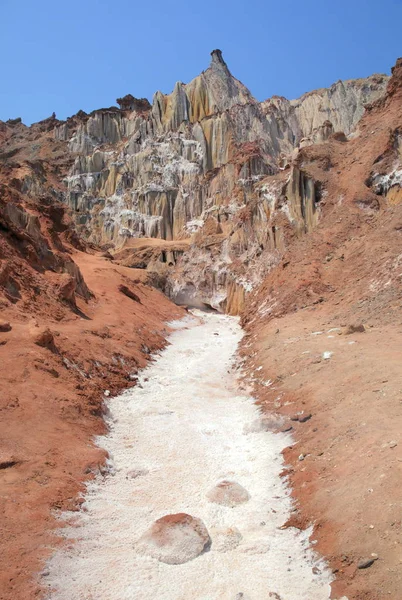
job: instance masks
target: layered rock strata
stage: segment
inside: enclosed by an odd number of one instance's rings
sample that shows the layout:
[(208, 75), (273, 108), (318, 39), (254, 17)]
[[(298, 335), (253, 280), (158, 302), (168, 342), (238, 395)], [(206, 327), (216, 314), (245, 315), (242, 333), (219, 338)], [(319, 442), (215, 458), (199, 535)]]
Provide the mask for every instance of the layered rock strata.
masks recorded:
[(164, 291), (178, 301), (206, 305), (236, 314), (243, 305), (245, 296), (261, 279), (262, 275), (277, 262), (285, 247), (286, 230), (289, 226), (298, 234), (310, 230), (319, 219), (320, 183), (311, 180), (300, 165), (294, 166), (299, 148), (326, 141), (334, 135), (352, 135), (366, 105), (383, 96), (388, 79), (385, 75), (375, 75), (366, 79), (338, 82), (329, 88), (311, 92), (292, 102), (278, 96), (259, 103), (244, 85), (232, 75), (219, 50), (213, 50), (209, 68), (187, 84), (177, 82), (171, 94), (155, 93), (152, 104), (129, 95), (118, 99), (119, 108), (100, 109), (88, 115), (81, 111), (65, 122), (58, 122), (52, 115), (47, 126), (53, 126), (55, 143), (63, 144), (73, 165), (65, 173), (62, 199), (70, 208), (80, 232), (92, 243), (103, 245), (113, 253), (129, 246), (132, 238), (157, 238), (168, 241), (189, 240), (187, 251), (169, 255), (153, 253), (147, 266)]

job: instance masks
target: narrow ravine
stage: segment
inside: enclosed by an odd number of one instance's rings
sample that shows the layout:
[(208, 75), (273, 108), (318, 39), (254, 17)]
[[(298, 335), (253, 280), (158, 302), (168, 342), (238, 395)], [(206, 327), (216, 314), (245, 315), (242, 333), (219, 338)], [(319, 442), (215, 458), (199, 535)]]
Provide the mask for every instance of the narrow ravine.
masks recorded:
[[(176, 325), (168, 346), (142, 374), (139, 385), (110, 401), (110, 433), (97, 442), (110, 453), (110, 473), (90, 483), (82, 510), (62, 532), (70, 539), (49, 561), (46, 580), (51, 600), (266, 600), (327, 600), (330, 594), (330, 574), (308, 544), (308, 532), (281, 528), (289, 516), (291, 502), (286, 484), (279, 475), (283, 467), (281, 449), (290, 442), (285, 434), (273, 434), (260, 427), (259, 413), (252, 398), (241, 393), (231, 367), (242, 332), (236, 318), (197, 312)], [(155, 524), (157, 519), (178, 514)]]

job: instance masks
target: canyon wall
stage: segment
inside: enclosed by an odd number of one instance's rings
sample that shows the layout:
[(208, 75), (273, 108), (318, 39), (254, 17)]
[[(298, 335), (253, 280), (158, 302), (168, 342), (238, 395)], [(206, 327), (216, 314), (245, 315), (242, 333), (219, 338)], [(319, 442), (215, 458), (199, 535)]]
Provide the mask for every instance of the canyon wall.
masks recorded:
[[(188, 249), (171, 256), (168, 266), (155, 265), (155, 252), (148, 270), (158, 272), (158, 279), (164, 291), (178, 301), (210, 305), (216, 309), (236, 313), (241, 308), (246, 294), (260, 281), (264, 273), (277, 262), (284, 248), (284, 227), (290, 226), (298, 233), (311, 229), (319, 216), (320, 187), (291, 163), (300, 147), (323, 142), (336, 132), (351, 134), (369, 102), (373, 102), (384, 93), (388, 78), (382, 75), (334, 84), (331, 88), (310, 92), (294, 102), (277, 96), (260, 103), (229, 71), (220, 51), (215, 50), (209, 68), (188, 84), (177, 82), (171, 95), (156, 92), (152, 104), (129, 95), (119, 100), (121, 109), (112, 108), (73, 118), (55, 127), (55, 138), (66, 142), (75, 162), (66, 177), (65, 201), (71, 208), (79, 229), (89, 241), (114, 251), (130, 245), (130, 240), (141, 237), (173, 241), (191, 240)], [(156, 261), (163, 262), (166, 258), (161, 254)]]
[[(171, 94), (155, 93), (152, 103), (129, 95), (118, 99), (119, 107), (97, 110), (88, 115), (81, 111), (65, 122), (49, 119), (55, 142), (63, 144), (71, 163), (63, 178), (64, 190), (59, 191), (60, 197), (70, 208), (79, 232), (86, 240), (114, 253), (126, 248), (137, 238), (155, 238), (180, 244), (168, 255), (151, 253), (150, 263), (144, 265), (162, 289), (177, 301), (210, 305), (216, 309), (237, 313), (242, 306), (246, 295), (278, 261), (286, 246), (285, 240), (290, 230), (298, 235), (311, 229), (318, 220), (322, 189), (295, 163), (300, 148), (327, 141), (332, 135), (352, 135), (366, 105), (382, 97), (389, 77), (376, 75), (363, 79), (335, 83), (331, 88), (309, 92), (294, 102), (278, 96), (259, 103), (244, 85), (231, 74), (219, 50), (214, 50), (209, 68), (187, 84), (177, 82)], [(37, 182), (24, 181), (29, 192), (38, 193)], [(184, 252), (179, 246), (184, 239), (190, 242)], [(136, 262), (136, 249), (132, 248), (132, 263)]]

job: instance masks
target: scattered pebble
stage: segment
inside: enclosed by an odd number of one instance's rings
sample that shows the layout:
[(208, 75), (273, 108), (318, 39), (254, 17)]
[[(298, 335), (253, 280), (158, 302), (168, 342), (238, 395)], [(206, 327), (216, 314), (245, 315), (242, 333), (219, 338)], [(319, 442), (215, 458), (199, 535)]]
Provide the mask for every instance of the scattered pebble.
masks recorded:
[(326, 351), (322, 354), (322, 358), (325, 360), (327, 360), (331, 358), (333, 354), (333, 352), (327, 351)]
[(309, 420), (312, 416), (312, 414), (311, 413), (307, 413), (301, 412), (303, 413), (298, 413), (290, 417), (291, 421), (303, 423)]
[(110, 392), (109, 390), (105, 390), (104, 392), (104, 396), (108, 397), (110, 396)]
[(0, 320), (0, 332), (9, 332), (12, 328), (9, 322), (2, 320)]
[(363, 324), (351, 324), (345, 329), (344, 333), (345, 335), (349, 335), (355, 333), (362, 333), (366, 331), (366, 330)]
[(396, 441), (392, 441), (389, 443), (389, 447), (391, 448), (395, 448), (398, 445)]
[(365, 569), (371, 567), (375, 561), (379, 557), (375, 556), (377, 557), (370, 556), (372, 557), (363, 559), (358, 563), (357, 568), (360, 569)]

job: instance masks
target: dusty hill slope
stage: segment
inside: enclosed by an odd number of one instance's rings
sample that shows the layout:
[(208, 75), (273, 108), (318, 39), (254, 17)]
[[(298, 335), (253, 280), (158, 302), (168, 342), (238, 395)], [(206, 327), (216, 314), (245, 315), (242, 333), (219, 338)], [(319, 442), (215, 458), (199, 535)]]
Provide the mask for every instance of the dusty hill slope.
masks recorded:
[[(244, 344), (244, 352), (264, 410), (288, 414), (298, 442), (287, 454), (290, 465), (289, 473), (301, 504), (292, 524), (314, 523), (319, 546), (331, 560), (338, 577), (333, 587), (335, 597), (345, 594), (349, 599), (399, 599), (402, 595), (400, 482), (401, 478), (401, 335), (401, 242), (402, 220), (401, 188), (402, 158), (402, 59), (396, 63), (385, 97), (369, 106), (352, 139), (335, 136), (324, 144), (301, 149), (291, 166), (322, 190), (317, 224), (309, 234), (296, 237), (289, 230), (284, 254), (278, 267), (272, 270), (258, 290), (249, 297), (242, 317), (247, 333)], [(361, 561), (378, 557), (368, 569), (360, 569)]]

